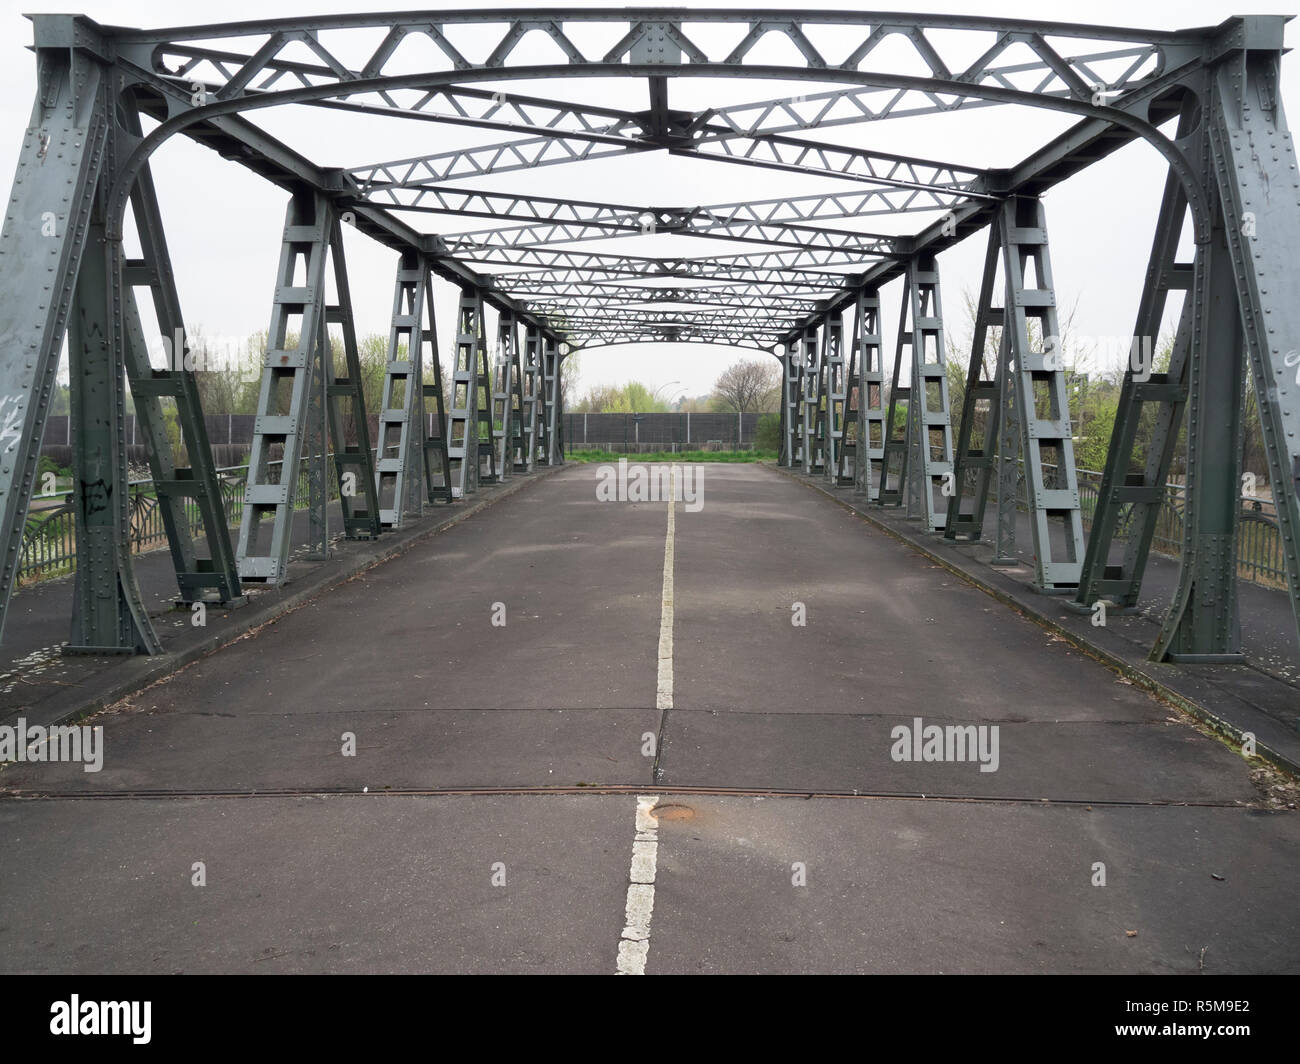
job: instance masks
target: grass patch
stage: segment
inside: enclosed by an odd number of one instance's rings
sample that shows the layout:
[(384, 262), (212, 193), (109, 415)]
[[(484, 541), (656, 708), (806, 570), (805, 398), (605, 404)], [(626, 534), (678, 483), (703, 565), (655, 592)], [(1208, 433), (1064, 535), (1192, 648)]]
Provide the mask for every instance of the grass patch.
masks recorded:
[(630, 463), (689, 462), (753, 463), (766, 460), (771, 461), (777, 459), (777, 452), (764, 450), (710, 452), (706, 451), (654, 452), (635, 454), (622, 454), (600, 449), (585, 449), (565, 453), (565, 460), (582, 463), (615, 463), (620, 459), (627, 459)]

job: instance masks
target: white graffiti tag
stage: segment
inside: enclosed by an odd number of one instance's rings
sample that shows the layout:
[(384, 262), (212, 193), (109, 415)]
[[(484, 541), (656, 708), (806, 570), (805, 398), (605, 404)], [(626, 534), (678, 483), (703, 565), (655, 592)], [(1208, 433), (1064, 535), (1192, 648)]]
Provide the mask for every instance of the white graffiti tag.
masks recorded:
[(15, 447), (20, 437), (21, 427), (21, 400), (19, 396), (9, 395), (0, 400), (0, 442), (10, 440), (1, 453), (7, 453)]

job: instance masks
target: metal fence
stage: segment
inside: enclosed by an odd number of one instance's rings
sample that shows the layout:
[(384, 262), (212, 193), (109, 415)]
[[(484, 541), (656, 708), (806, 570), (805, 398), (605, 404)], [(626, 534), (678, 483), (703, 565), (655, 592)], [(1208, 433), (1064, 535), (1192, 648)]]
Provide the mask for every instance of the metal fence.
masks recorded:
[[(1286, 576), (1282, 541), (1274, 502), (1271, 498), (1242, 495), (1237, 551), (1238, 578), (1263, 586), (1286, 587)], [(1184, 529), (1185, 485), (1167, 482), (1157, 515), (1151, 548), (1155, 553), (1173, 558), (1181, 557)], [(1077, 479), (1083, 528), (1086, 533), (1091, 529), (1100, 494), (1102, 472), (1078, 468)], [(1116, 539), (1126, 539), (1134, 511), (1130, 503), (1122, 508), (1116, 528)], [(1028, 500), (1022, 462), (1017, 487), (1019, 509), (1028, 510)], [(1056, 471), (1055, 465), (1044, 464), (1044, 475), (1050, 488)]]
[[(76, 559), (75, 500), (71, 490), (35, 498), (26, 526), (18, 572), (20, 584), (73, 570)], [(1273, 499), (1242, 495), (1238, 551), (1238, 578), (1263, 586), (1285, 587), (1286, 579), (1282, 542)], [(150, 479), (130, 481), (130, 542), (133, 553), (167, 544), (160, 507)], [(1160, 506), (1151, 550), (1176, 559), (1181, 554), (1185, 487), (1169, 483)], [(233, 527), (241, 521), (248, 466), (218, 469), (227, 518)], [(1080, 468), (1077, 473), (1084, 530), (1090, 530), (1099, 497), (1102, 473)], [(308, 506), (307, 458), (302, 459), (296, 496), (298, 509)], [(187, 498), (184, 503), (192, 534), (203, 534), (197, 502)], [(1125, 538), (1133, 509), (1127, 505), (1121, 514), (1116, 536)], [(1018, 482), (1018, 502), (1021, 509), (1027, 509), (1027, 492), (1023, 475)], [(327, 477), (331, 498), (337, 498), (336, 482)], [(1056, 467), (1045, 466), (1044, 473), (1051, 477)], [(592, 417), (620, 417), (624, 415), (588, 415)], [(571, 441), (569, 447), (581, 447), (579, 441)]]
[[(17, 577), (20, 584), (72, 571), (76, 562), (76, 543), (75, 494), (70, 490), (33, 498), (33, 507), (27, 519)], [(131, 552), (137, 553), (168, 544), (161, 508), (151, 479), (129, 481), (129, 539)], [(248, 467), (246, 465), (217, 469), (224, 507), (230, 526), (236, 526), (242, 518)], [(305, 509), (308, 504), (308, 459), (301, 460), (296, 495), (296, 509)], [(196, 499), (184, 498), (183, 504), (192, 535), (203, 535), (201, 514)], [(331, 499), (337, 498), (337, 483), (327, 477)], [(283, 463), (276, 461), (267, 464), (276, 468)]]
[(597, 449), (620, 453), (719, 449), (738, 450), (752, 447), (760, 414), (663, 412), (657, 413), (596, 413), (566, 412), (563, 416), (563, 438), (566, 451)]

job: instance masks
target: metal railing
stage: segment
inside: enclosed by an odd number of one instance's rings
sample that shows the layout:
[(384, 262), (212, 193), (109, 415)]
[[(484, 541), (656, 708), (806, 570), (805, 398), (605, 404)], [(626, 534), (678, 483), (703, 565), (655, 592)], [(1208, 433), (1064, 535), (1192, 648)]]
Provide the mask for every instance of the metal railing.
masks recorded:
[[(1266, 587), (1286, 587), (1286, 575), (1282, 541), (1274, 501), (1270, 498), (1240, 495), (1241, 508), (1237, 548), (1238, 578)], [(1167, 482), (1157, 516), (1151, 549), (1155, 553), (1175, 559), (1181, 557), (1184, 527), (1185, 486)], [(1083, 529), (1090, 531), (1100, 495), (1102, 473), (1092, 470), (1076, 469)], [(1127, 539), (1134, 510), (1130, 503), (1122, 508), (1116, 528), (1116, 539)], [(1026, 510), (1028, 501), (1022, 461), (1017, 486), (1019, 509)], [(1056, 471), (1056, 465), (1044, 464), (1044, 474), (1050, 488)]]
[[(34, 497), (26, 524), (17, 575), (18, 585), (74, 571), (76, 562), (76, 534), (75, 493), (70, 490)], [(129, 481), (129, 541), (132, 554), (167, 545), (167, 537), (160, 503), (154, 491), (152, 478)], [(237, 526), (242, 518), (248, 464), (219, 468), (217, 472), (223, 503), (229, 526)], [(201, 536), (204, 532), (200, 510), (196, 500), (185, 497), (183, 505), (192, 535)], [(295, 509), (305, 509), (308, 504), (308, 459), (304, 457), (300, 463)], [(327, 478), (330, 499), (337, 499), (337, 485), (333, 478)], [(282, 461), (267, 463), (272, 467), (281, 467)]]
[[(72, 490), (33, 498), (36, 507), (29, 515), (17, 575), (20, 584), (72, 571), (76, 561), (75, 511)], [(1243, 580), (1270, 588), (1287, 586), (1281, 536), (1272, 499), (1243, 495), (1238, 541), (1238, 577)], [(150, 478), (130, 482), (130, 542), (132, 552), (141, 552), (167, 544), (162, 514)], [(1153, 552), (1173, 558), (1181, 556), (1185, 491), (1182, 485), (1169, 483), (1161, 503), (1152, 543)], [(218, 469), (227, 519), (233, 527), (241, 521), (248, 465)], [(1090, 530), (1099, 497), (1102, 473), (1078, 468), (1077, 475), (1084, 531)], [(301, 460), (296, 498), (298, 510), (308, 506), (307, 460)], [(192, 534), (201, 535), (203, 531), (197, 502), (187, 498), (184, 503)], [(1117, 527), (1117, 538), (1126, 538), (1132, 507), (1125, 506)], [(1023, 465), (1017, 488), (1019, 508), (1028, 508)], [(338, 497), (334, 478), (327, 478), (331, 499)], [(1044, 474), (1054, 474), (1056, 466), (1046, 465)]]

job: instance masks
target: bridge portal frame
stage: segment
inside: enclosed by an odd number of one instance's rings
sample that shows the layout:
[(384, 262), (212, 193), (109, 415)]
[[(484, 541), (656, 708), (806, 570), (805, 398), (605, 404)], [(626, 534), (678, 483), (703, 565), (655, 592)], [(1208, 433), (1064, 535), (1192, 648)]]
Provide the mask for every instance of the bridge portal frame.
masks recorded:
[[(1027, 201), (1116, 148), (1141, 138), (1163, 156), (1171, 171), (1137, 333), (1155, 324), (1170, 289), (1188, 293), (1173, 368), (1156, 387), (1131, 368), (1107, 463), (1097, 526), (1082, 560), (1076, 598), (1083, 607), (1094, 593), (1130, 605), (1140, 587), (1148, 543), (1131, 544), (1118, 567), (1108, 557), (1119, 510), (1146, 504), (1185, 409), (1188, 437), (1186, 528), (1179, 588), (1152, 656), (1202, 661), (1237, 660), (1241, 647), (1233, 587), (1244, 380), (1249, 372), (1257, 398), (1298, 631), (1300, 627), (1300, 362), (1300, 280), (1289, 259), (1300, 232), (1300, 181), (1278, 91), (1284, 17), (1235, 17), (1214, 28), (1161, 31), (968, 17), (820, 11), (550, 10), (313, 17), (157, 30), (102, 27), (81, 15), (33, 17), (39, 87), (0, 241), (0, 567), (0, 612), (12, 592), (62, 340), (69, 333), (79, 518), (75, 645), (105, 653), (161, 649), (136, 591), (127, 542), (123, 417), (135, 295), (148, 266), (123, 256), (126, 206), (148, 182), (151, 154), (177, 133), (213, 147), (299, 197), (320, 197), (331, 211), (523, 325), (542, 350), (536, 462), (559, 462), (562, 358), (586, 347), (648, 340), (714, 342), (786, 352), (886, 283), (996, 220), (1010, 198)], [(691, 209), (546, 199), (447, 187), (451, 175), (497, 173), (650, 150), (856, 181), (863, 191)], [(991, 172), (791, 137), (821, 126), (997, 105), (1026, 104), (1076, 116), (1078, 123), (1014, 167)], [(249, 114), (290, 103), (528, 134), (508, 142), (337, 171), (309, 161), (253, 124)], [(652, 107), (637, 113), (491, 91), (475, 83), (577, 76), (646, 78)], [(719, 282), (733, 289), (716, 307), (682, 322), (680, 314), (611, 314), (600, 293), (647, 277)], [(824, 86), (809, 96), (682, 113), (668, 107), (668, 77), (775, 78)], [(656, 231), (754, 242), (762, 252), (663, 260), (576, 251), (548, 244)], [(212, 526), (211, 579), (195, 579), (183, 530), (168, 527), (182, 591), (238, 599), (228, 530)], [(909, 237), (886, 237), (807, 224), (829, 218), (939, 208), (945, 217)], [(429, 236), (405, 223), (400, 211), (473, 214), (520, 221), (512, 230)], [(1159, 403), (1162, 435), (1142, 475), (1129, 473), (1136, 420), (1143, 402)], [(349, 66), (323, 38), (338, 30), (385, 29), (365, 64)], [(386, 73), (404, 39), (425, 37), (446, 60), (444, 69)], [(870, 66), (878, 45), (897, 35), (913, 46), (923, 71), (906, 76)], [(209, 459), (175, 468), (174, 481), (191, 481), (210, 511), (218, 498)], [(179, 411), (186, 442), (202, 451), (201, 420), (181, 367)], [(511, 61), (523, 38), (543, 35), (564, 57), (548, 65)], [(995, 42), (972, 63), (944, 55), (951, 37), (982, 34)], [(499, 35), (481, 61), (467, 59), (455, 39), (467, 27)], [(1172, 262), (1170, 243), (1189, 214), (1196, 248), (1192, 263)], [(575, 44), (578, 27), (627, 27), (610, 48)], [(750, 54), (772, 34), (793, 49), (787, 63), (754, 62)], [(835, 62), (813, 43), (830, 26), (848, 51)], [(138, 402), (162, 393), (136, 369), (129, 378)], [(161, 218), (144, 211), (145, 241), (162, 248)], [(794, 461), (791, 413), (784, 401), (783, 460)], [(170, 468), (157, 433), (147, 433), (155, 470)], [(317, 293), (278, 293), (287, 305), (321, 305)], [(1087, 41), (1100, 51), (1070, 55), (1059, 42)], [(745, 29), (719, 51), (718, 27)], [(1000, 60), (1013, 47), (1034, 57), (1023, 64)], [(1181, 114), (1176, 134), (1159, 128)], [(288, 58), (292, 45), (315, 58)]]

